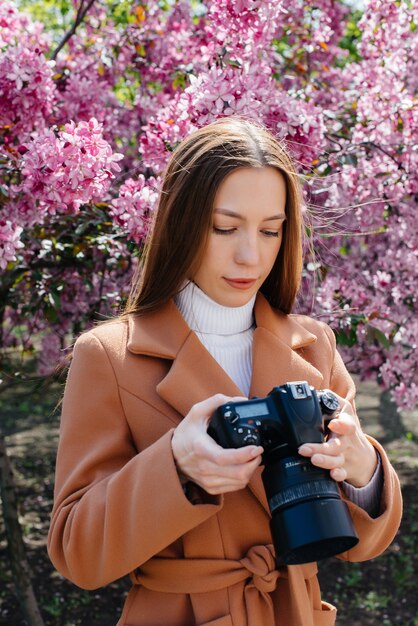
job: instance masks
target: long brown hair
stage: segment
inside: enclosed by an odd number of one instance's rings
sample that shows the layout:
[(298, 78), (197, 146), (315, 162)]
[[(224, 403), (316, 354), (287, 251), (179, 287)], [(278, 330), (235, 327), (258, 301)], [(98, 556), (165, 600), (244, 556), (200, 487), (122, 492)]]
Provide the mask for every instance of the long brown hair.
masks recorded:
[(136, 273), (133, 279), (131, 292), (123, 314), (141, 314), (157, 310), (178, 292), (186, 279), (193, 277), (200, 264), (212, 223), (212, 210), (216, 193), (223, 180), (235, 169), (243, 167), (273, 167), (283, 175), (286, 183), (286, 220), (283, 227), (283, 241), (275, 263), (261, 290), (272, 306), (286, 313), (291, 311), (300, 284), (302, 265), (302, 234), (301, 195), (297, 172), (284, 144), (280, 142), (263, 126), (241, 118), (228, 117), (220, 119), (192, 133), (180, 143), (173, 153), (166, 169), (154, 226), (147, 242)]

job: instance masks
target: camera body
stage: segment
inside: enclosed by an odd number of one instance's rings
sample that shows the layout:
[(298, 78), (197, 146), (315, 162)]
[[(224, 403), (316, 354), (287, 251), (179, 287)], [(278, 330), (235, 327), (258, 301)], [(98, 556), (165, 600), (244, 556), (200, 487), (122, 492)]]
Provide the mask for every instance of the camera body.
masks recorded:
[(313, 466), (309, 459), (298, 454), (298, 448), (305, 443), (323, 443), (325, 435), (326, 423), (339, 407), (338, 399), (331, 391), (317, 391), (305, 381), (294, 381), (274, 388), (266, 397), (224, 404), (215, 411), (209, 425), (208, 432), (223, 448), (237, 448), (249, 445), (261, 445), (264, 449), (262, 460), (264, 465), (262, 476), (271, 514), (271, 528), (278, 566), (316, 561), (345, 551), (357, 544), (358, 538), (346, 505), (341, 499), (337, 485), (326, 470)]
[(264, 398), (256, 398), (246, 401), (224, 404), (217, 409), (212, 418), (208, 432), (223, 448), (237, 448), (249, 445), (263, 445), (265, 460), (276, 449), (286, 447), (286, 453), (291, 451), (296, 452), (303, 443), (323, 443), (323, 415), (332, 415), (339, 405), (335, 395), (329, 392), (319, 391), (318, 393), (303, 380), (276, 387)]

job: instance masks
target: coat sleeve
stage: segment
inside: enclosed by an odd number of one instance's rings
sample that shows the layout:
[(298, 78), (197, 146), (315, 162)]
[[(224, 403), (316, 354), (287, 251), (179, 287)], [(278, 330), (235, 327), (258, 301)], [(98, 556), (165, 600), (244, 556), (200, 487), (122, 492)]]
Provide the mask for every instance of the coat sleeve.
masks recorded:
[[(399, 480), (394, 469), (390, 463), (386, 453), (382, 446), (374, 438), (367, 436), (381, 457), (383, 473), (383, 489), (381, 499), (380, 515), (375, 518), (370, 517), (366, 511), (352, 502), (342, 493), (342, 497), (348, 506), (359, 537), (359, 543), (351, 550), (339, 555), (341, 559), (351, 561), (363, 561), (371, 559), (379, 555), (390, 545), (398, 530), (402, 515), (402, 498)], [(326, 327), (326, 331), (334, 354), (330, 383), (330, 388), (343, 397), (347, 397), (354, 406), (355, 387), (351, 377), (348, 372), (336, 347), (335, 337), (330, 328)]]
[(381, 500), (381, 511), (379, 516), (372, 519), (365, 510), (353, 503), (343, 494), (343, 498), (347, 504), (359, 537), (359, 542), (355, 547), (339, 556), (342, 560), (353, 561), (363, 561), (371, 559), (382, 553), (390, 544), (398, 531), (402, 514), (402, 497), (398, 478), (382, 446), (373, 438), (367, 437), (378, 452), (381, 458), (384, 478)]
[(134, 446), (119, 394), (116, 378), (108, 355), (97, 337), (91, 331), (79, 338), (76, 344), (64, 394), (56, 470), (54, 504), (48, 539), (48, 549), (51, 560), (59, 572), (82, 588), (95, 589), (127, 574), (217, 512), (222, 507), (222, 497), (213, 497), (213, 503), (194, 505), (185, 497), (176, 469), (171, 449), (172, 429), (144, 450), (138, 453)]

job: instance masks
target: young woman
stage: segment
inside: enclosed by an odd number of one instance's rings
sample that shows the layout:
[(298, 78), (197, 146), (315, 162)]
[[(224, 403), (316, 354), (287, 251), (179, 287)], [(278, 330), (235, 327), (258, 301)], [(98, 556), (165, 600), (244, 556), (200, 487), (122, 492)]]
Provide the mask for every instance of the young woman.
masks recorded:
[(337, 352), (333, 333), (323, 322), (290, 313), (299, 287), (302, 263), (302, 221), (298, 178), (284, 146), (260, 125), (228, 117), (194, 132), (175, 150), (166, 171), (155, 225), (125, 313), (118, 319), (87, 332), (77, 340), (64, 396), (60, 442), (57, 460), (55, 500), (49, 537), (49, 554), (58, 571), (81, 587), (95, 589), (129, 573), (133, 583), (118, 626), (331, 626), (335, 620), (335, 608), (321, 601), (314, 563), (276, 568), (269, 525), (269, 511), (261, 479), (261, 446), (250, 445), (239, 449), (223, 449), (207, 434), (208, 422), (216, 407), (230, 400), (267, 395), (274, 386), (301, 379), (318, 389), (330, 388), (338, 395), (340, 411), (330, 424), (331, 435), (326, 443), (306, 444), (298, 451), (315, 465), (327, 469), (341, 486), (359, 537), (359, 544), (339, 558), (355, 561), (373, 558), (387, 547), (397, 531), (402, 510), (399, 483), (382, 447), (363, 433), (354, 406), (354, 385)]

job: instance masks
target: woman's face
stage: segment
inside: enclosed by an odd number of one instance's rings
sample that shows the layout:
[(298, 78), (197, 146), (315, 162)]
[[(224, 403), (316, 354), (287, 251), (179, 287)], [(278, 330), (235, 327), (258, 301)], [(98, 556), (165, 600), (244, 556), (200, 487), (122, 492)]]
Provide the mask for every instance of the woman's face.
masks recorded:
[(286, 189), (284, 177), (272, 167), (252, 168), (238, 168), (226, 178), (220, 186), (215, 197), (213, 211), (212, 228), (200, 267), (193, 277), (194, 282), (211, 298), (223, 306), (238, 307), (247, 303), (258, 290), (271, 271), (280, 248), (282, 239), (282, 229), (285, 218)]

